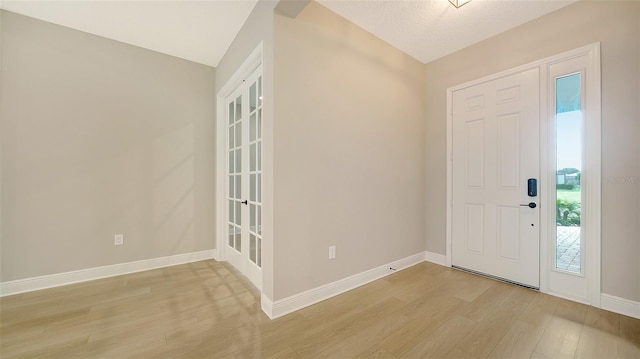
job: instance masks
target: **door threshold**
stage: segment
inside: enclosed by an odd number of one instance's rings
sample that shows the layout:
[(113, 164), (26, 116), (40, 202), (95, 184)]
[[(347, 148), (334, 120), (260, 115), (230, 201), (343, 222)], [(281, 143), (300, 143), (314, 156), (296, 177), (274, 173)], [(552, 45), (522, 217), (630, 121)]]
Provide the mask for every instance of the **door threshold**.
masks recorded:
[(518, 282), (507, 279), (500, 277), (495, 276), (484, 273), (469, 269), (461, 267), (454, 265), (450, 266), (455, 269), (473, 274), (485, 277), (503, 282), (520, 286), (529, 289), (537, 291), (539, 291), (539, 287), (536, 287)]

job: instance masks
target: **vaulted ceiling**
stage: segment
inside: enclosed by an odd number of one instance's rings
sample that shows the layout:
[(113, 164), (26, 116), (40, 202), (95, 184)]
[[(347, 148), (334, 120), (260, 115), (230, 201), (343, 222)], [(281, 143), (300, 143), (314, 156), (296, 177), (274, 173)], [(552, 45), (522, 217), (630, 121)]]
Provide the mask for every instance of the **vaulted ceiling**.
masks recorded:
[[(173, 1), (151, 0), (134, 1), (120, 0), (101, 1), (27, 0), (3, 0), (0, 5), (3, 9), (97, 35), (211, 66), (217, 66), (226, 51), (254, 7), (258, 0), (223, 0)], [(317, 0), (321, 4), (424, 63), (429, 62), (570, 4), (577, 0), (474, 0), (456, 10), (447, 0)]]

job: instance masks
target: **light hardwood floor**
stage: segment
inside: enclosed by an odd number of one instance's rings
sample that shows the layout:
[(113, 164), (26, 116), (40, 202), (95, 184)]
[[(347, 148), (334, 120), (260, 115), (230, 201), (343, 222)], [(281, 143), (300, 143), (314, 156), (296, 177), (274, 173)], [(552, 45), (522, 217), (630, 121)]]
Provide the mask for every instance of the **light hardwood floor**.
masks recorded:
[(260, 310), (259, 293), (229, 265), (210, 260), (0, 298), (0, 357), (5, 358), (150, 358), (422, 358), (570, 358), (640, 358), (640, 320), (589, 307), (526, 289), (429, 263), (423, 263), (271, 322)]

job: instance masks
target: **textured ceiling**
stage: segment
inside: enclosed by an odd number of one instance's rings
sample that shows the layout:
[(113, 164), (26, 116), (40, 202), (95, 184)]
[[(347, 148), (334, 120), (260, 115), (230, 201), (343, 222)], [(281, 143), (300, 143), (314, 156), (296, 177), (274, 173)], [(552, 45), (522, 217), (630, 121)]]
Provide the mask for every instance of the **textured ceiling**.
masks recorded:
[[(131, 1), (125, 0), (83, 0), (75, 1), (53, 0), (38, 1), (30, 0), (0, 0), (4, 9), (53, 23), (171, 55), (211, 66), (217, 65), (254, 7), (258, 0), (176, 0), (172, 1), (154, 0)], [(473, 0), (457, 10), (446, 0), (317, 0), (323, 5), (424, 63), (429, 62), (567, 5), (576, 0)]]
[(22, 0), (1, 0), (3, 9), (104, 37), (211, 66), (217, 66), (222, 57), (256, 4), (257, 0), (238, 0), (158, 1), (154, 0), (132, 1), (120, 0), (98, 1), (72, 1), (50, 0), (44, 1)]
[(439, 58), (570, 4), (576, 0), (474, 0), (457, 9), (445, 0), (317, 0), (321, 4), (422, 62), (426, 63)]

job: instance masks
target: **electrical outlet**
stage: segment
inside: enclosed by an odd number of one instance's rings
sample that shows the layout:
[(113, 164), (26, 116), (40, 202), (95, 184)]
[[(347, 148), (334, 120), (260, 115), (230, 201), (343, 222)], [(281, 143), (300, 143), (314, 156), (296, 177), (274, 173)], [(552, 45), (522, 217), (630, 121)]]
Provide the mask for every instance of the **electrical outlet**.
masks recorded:
[(335, 259), (336, 257), (336, 246), (329, 246), (329, 254), (328, 258), (331, 259)]
[(114, 245), (116, 246), (123, 245), (124, 239), (124, 235), (122, 234), (118, 234), (114, 235)]

